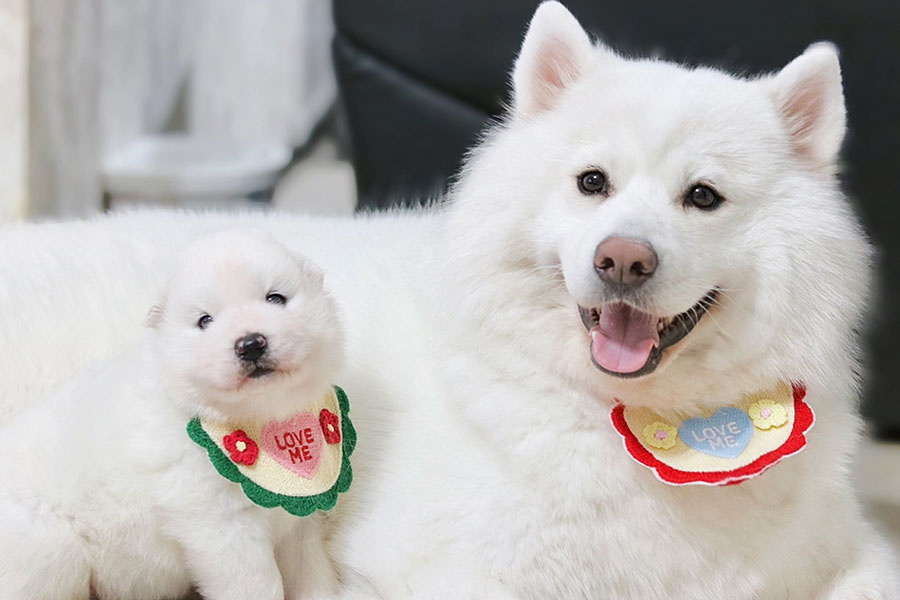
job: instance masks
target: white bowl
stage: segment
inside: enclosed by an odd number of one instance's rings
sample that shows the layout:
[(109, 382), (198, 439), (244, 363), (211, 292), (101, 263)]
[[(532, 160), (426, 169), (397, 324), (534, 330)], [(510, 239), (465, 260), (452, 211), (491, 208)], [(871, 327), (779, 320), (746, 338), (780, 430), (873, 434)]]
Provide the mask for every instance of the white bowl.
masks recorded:
[(105, 191), (114, 197), (182, 200), (216, 197), (243, 197), (252, 193), (270, 189), (291, 159), (291, 152), (287, 147), (270, 144), (229, 142), (206, 140), (183, 134), (165, 134), (140, 138), (104, 160), (101, 166), (101, 176)]

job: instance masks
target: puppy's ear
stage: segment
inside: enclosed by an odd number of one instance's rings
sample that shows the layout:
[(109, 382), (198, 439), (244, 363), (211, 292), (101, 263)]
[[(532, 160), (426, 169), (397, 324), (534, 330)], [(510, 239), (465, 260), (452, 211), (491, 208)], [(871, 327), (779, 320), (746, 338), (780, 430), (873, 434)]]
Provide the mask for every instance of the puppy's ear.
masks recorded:
[(796, 58), (766, 82), (770, 87), (770, 93), (787, 126), (794, 147), (798, 154), (812, 163), (816, 168), (831, 173), (834, 169), (846, 128), (846, 114), (838, 52), (833, 43), (821, 42), (810, 46), (803, 54)]
[(165, 301), (166, 300), (162, 299), (152, 306), (148, 312), (145, 321), (145, 326), (155, 329), (159, 326), (162, 321), (164, 315)]
[(592, 57), (593, 47), (587, 34), (570, 12), (557, 1), (545, 1), (538, 7), (531, 21), (513, 71), (513, 107), (516, 115), (527, 117), (553, 107), (563, 92), (582, 76)]
[(325, 273), (319, 266), (308, 261), (303, 268), (304, 277), (315, 284), (318, 287), (323, 287), (324, 283)]

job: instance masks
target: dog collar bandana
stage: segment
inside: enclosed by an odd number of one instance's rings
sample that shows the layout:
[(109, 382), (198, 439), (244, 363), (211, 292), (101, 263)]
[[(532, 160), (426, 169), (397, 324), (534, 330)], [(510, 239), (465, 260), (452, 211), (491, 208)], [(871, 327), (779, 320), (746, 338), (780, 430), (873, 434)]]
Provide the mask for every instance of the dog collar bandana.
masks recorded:
[(217, 423), (194, 418), (188, 423), (187, 431), (192, 440), (206, 449), (211, 462), (223, 477), (240, 484), (246, 496), (255, 504), (268, 508), (279, 506), (295, 516), (306, 516), (317, 510), (329, 510), (335, 505), (338, 494), (348, 490), (353, 479), (349, 458), (356, 444), (356, 432), (349, 418), (349, 401), (341, 388), (335, 387), (306, 409), (283, 420), (275, 420), (264, 423)]
[(774, 391), (746, 396), (734, 406), (723, 407), (705, 415), (676, 421), (663, 418), (647, 408), (629, 408), (617, 401), (610, 414), (614, 428), (622, 436), (626, 452), (638, 462), (652, 470), (658, 479), (670, 485), (734, 485), (755, 477), (787, 457), (798, 453), (807, 445), (806, 434), (814, 424), (814, 413), (805, 400), (805, 388), (801, 385), (780, 384)]

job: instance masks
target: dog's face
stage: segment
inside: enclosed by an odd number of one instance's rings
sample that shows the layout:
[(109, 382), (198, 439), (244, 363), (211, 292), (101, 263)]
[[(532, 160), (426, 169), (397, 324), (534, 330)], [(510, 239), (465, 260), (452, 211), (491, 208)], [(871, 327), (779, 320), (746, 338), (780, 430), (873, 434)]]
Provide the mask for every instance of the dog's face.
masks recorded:
[(323, 288), (323, 275), (315, 265), (293, 255), (275, 241), (254, 232), (229, 231), (206, 236), (188, 247), (179, 257), (179, 266), (166, 291), (164, 299), (151, 311), (150, 323), (155, 329), (155, 352), (175, 383), (200, 404), (211, 407), (228, 416), (248, 415), (252, 417), (277, 416), (281, 411), (280, 402), (299, 402), (298, 393), (322, 393), (335, 374), (341, 354), (341, 332), (332, 301)]
[[(556, 324), (555, 342), (573, 354), (567, 364), (583, 370), (588, 359), (598, 382), (624, 396), (637, 389), (691, 387), (691, 380), (722, 381), (716, 375), (750, 386), (778, 377), (798, 379), (822, 366), (828, 355), (847, 343), (867, 286), (869, 249), (832, 176), (845, 125), (840, 73), (834, 48), (820, 43), (773, 76), (747, 81), (710, 69), (691, 70), (665, 62), (626, 60), (601, 47), (595, 49), (580, 26), (559, 3), (542, 4), (532, 22), (515, 69), (513, 116), (476, 156), (462, 185), (486, 204), (469, 212), (484, 221), (488, 211), (501, 209), (505, 214), (490, 218), (528, 250), (516, 261), (546, 275), (558, 268), (562, 278), (545, 277), (547, 301), (580, 318)], [(489, 207), (485, 191), (507, 198), (505, 207)]]

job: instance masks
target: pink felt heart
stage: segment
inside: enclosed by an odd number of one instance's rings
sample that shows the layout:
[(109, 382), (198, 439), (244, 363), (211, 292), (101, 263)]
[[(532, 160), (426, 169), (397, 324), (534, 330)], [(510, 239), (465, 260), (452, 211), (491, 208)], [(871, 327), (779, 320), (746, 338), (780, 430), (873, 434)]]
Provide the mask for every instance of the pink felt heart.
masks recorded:
[(286, 421), (271, 421), (264, 426), (261, 432), (261, 442), (265, 451), (272, 456), (283, 466), (306, 479), (311, 479), (320, 461), (324, 442), (318, 419), (310, 413), (301, 413)]

